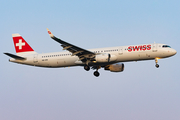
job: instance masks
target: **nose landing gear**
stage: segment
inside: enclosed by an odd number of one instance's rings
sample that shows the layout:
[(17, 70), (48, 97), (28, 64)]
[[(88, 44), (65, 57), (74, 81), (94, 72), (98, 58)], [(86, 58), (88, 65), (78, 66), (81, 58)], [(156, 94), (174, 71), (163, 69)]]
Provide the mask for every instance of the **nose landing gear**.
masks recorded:
[(155, 60), (156, 66), (155, 64), (156, 68), (159, 68), (159, 64), (157, 64), (158, 62), (158, 58), (155, 58)]
[(159, 64), (154, 65), (158, 68), (159, 68)]

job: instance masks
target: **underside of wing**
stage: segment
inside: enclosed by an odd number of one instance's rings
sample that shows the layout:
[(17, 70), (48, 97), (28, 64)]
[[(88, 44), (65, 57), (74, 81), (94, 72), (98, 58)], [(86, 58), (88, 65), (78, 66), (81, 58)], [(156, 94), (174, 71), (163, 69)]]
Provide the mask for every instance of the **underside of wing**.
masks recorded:
[(51, 38), (55, 40), (56, 42), (60, 43), (63, 48), (63, 50), (67, 50), (73, 54), (71, 55), (75, 55), (79, 57), (80, 59), (81, 60), (85, 62), (85, 61), (89, 60), (93, 60), (95, 56), (95, 53), (92, 52), (87, 50), (74, 45), (64, 41), (56, 37), (52, 34), (48, 28), (47, 29), (47, 30)]

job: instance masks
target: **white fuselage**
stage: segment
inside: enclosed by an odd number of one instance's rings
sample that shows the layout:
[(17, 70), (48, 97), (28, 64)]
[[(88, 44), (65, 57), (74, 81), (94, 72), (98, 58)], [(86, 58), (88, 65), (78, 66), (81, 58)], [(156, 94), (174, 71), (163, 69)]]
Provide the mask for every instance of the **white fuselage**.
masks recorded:
[[(153, 44), (133, 45), (128, 46), (110, 47), (106, 48), (90, 49), (88, 50), (97, 54), (106, 53), (116, 56), (116, 59), (109, 63), (114, 63), (131, 61), (148, 60), (154, 59), (157, 58), (164, 58), (172, 56), (176, 54), (176, 51), (173, 49), (169, 47), (163, 47), (164, 44), (153, 43)], [(68, 52), (56, 52), (54, 53), (33, 54), (23, 55), (21, 56), (26, 58), (26, 60), (17, 60), (13, 58), (10, 59), (11, 62), (14, 62), (23, 64), (36, 66), (43, 67), (62, 67), (79, 66), (83, 66), (87, 63), (83, 63), (77, 56), (72, 56), (72, 53)], [(110, 64), (108, 63), (101, 63), (93, 62), (88, 64), (92, 65), (90, 66), (101, 64)]]

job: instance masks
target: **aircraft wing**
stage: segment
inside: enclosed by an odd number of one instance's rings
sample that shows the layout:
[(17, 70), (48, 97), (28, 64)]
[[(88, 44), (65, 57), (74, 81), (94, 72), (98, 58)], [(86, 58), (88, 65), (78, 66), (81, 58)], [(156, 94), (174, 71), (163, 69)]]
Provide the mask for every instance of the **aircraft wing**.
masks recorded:
[(63, 50), (67, 50), (73, 54), (71, 55), (75, 55), (79, 57), (81, 61), (82, 60), (86, 60), (91, 59), (95, 56), (95, 53), (92, 52), (87, 50), (74, 45), (64, 41), (56, 37), (52, 34), (48, 28), (47, 27), (48, 34), (49, 32), (50, 37), (59, 43), (60, 43), (63, 48)]

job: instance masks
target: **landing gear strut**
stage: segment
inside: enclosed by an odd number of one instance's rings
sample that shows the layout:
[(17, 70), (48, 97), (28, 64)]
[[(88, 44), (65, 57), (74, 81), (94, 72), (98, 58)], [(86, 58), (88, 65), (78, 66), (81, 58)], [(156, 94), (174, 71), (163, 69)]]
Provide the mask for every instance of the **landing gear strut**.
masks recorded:
[(159, 64), (157, 64), (158, 62), (158, 58), (155, 58), (155, 60), (156, 66), (155, 64), (156, 68), (159, 68)]
[(88, 71), (90, 70), (90, 67), (87, 65), (85, 65), (84, 68), (87, 72)]

